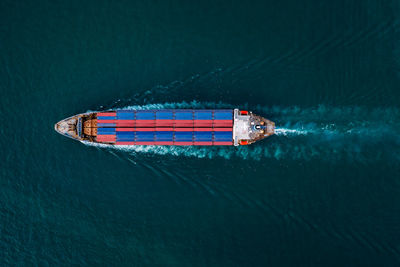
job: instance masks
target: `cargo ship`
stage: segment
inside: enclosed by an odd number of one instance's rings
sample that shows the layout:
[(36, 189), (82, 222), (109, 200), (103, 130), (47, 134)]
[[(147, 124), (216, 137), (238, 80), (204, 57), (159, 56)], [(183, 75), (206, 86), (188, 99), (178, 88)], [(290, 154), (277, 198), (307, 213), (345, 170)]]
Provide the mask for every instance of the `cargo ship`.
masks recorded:
[(62, 120), (55, 124), (55, 130), (64, 136), (84, 142), (98, 143), (112, 145), (160, 145), (183, 146), (202, 146), (231, 145), (235, 146), (251, 144), (274, 134), (275, 126), (274, 122), (247, 111), (236, 109), (199, 110), (191, 109), (172, 109), (170, 110), (121, 110), (83, 113)]

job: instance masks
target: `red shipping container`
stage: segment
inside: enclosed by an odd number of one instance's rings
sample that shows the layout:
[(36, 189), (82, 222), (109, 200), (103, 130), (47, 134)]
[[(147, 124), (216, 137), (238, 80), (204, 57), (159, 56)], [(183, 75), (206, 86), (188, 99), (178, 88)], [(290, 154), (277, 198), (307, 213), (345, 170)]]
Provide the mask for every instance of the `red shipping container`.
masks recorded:
[(156, 130), (154, 129), (156, 128), (137, 128), (134, 130), (142, 132), (145, 131), (151, 131), (151, 132)]
[(156, 120), (155, 123), (156, 127), (159, 126), (164, 126), (169, 127), (167, 126), (172, 127), (174, 124), (175, 120)]
[(174, 131), (179, 132), (192, 132), (193, 130), (193, 128), (174, 128)]
[(231, 128), (213, 128), (213, 130), (217, 132), (221, 131), (228, 132), (232, 132), (233, 130), (232, 126)]
[(154, 144), (157, 145), (174, 145), (174, 142), (170, 141), (155, 141)]
[(197, 127), (212, 127), (213, 125), (212, 121), (194, 121), (194, 126)]
[(119, 127), (134, 127), (135, 125), (135, 120), (116, 120), (115, 123), (116, 121), (116, 126)]
[(225, 142), (219, 142), (215, 141), (214, 140), (213, 145), (233, 145), (233, 142), (229, 142), (223, 141)]
[(116, 135), (97, 135), (97, 141), (100, 142), (115, 142), (116, 140)]
[(97, 117), (104, 116), (104, 117), (109, 116), (114, 117), (116, 116), (116, 112), (99, 112), (101, 113), (97, 113)]
[(193, 127), (194, 125), (194, 121), (192, 120), (175, 120), (174, 122), (174, 126), (177, 127)]
[(193, 145), (193, 142), (174, 142), (174, 145), (178, 145), (183, 146)]
[(199, 141), (195, 141), (194, 144), (195, 145), (209, 146), (213, 145), (213, 142), (209, 141), (207, 142)]

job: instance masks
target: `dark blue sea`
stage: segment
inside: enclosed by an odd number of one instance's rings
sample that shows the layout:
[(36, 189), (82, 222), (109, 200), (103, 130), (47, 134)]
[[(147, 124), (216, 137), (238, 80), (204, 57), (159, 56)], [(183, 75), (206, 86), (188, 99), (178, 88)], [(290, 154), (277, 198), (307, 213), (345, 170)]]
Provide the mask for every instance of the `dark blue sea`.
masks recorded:
[[(119, 1), (1, 0), (0, 8), (0, 266), (400, 266), (400, 2), (396, 0), (346, 0), (183, 1), (173, 0)], [(118, 148), (89, 146), (57, 134), (53, 127), (57, 121), (77, 113), (130, 107), (140, 109), (187, 108), (238, 108), (251, 111), (276, 122), (277, 134), (250, 146), (234, 147), (149, 147)]]

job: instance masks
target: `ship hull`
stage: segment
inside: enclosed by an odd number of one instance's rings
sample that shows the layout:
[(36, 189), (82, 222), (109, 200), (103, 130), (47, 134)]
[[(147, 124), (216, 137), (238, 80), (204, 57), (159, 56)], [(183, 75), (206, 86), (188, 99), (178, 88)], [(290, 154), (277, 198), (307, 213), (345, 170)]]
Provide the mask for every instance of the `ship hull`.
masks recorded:
[(159, 146), (163, 145), (176, 146), (234, 146), (251, 144), (268, 136), (273, 135), (275, 126), (273, 122), (247, 111), (231, 110), (190, 110), (176, 109), (174, 110), (122, 110), (98, 112), (79, 114), (60, 121), (55, 126), (55, 130), (65, 136), (82, 141), (113, 145), (154, 145)]

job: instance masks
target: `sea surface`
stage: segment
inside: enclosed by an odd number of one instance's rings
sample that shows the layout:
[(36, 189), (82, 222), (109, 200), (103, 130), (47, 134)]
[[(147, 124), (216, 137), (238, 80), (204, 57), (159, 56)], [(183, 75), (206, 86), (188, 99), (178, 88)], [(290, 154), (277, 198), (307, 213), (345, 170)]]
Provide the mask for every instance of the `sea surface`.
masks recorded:
[[(144, 1), (65, 1), (55, 0), (29, 1), (1, 0), (0, 8), (0, 266), (400, 266), (400, 2), (396, 0), (319, 1), (315, 0), (211, 1), (148, 0)], [(183, 108), (238, 108), (252, 111), (276, 122), (278, 134), (253, 145), (240, 147), (120, 147), (89, 146), (62, 136), (54, 132), (54, 123), (73, 114), (118, 108), (144, 109)]]

